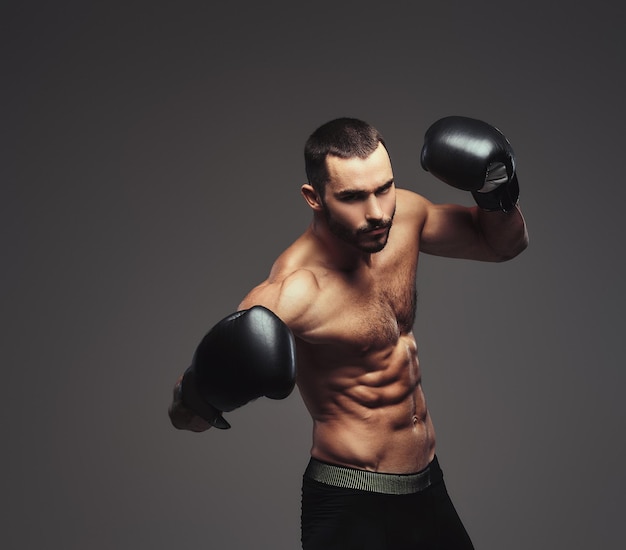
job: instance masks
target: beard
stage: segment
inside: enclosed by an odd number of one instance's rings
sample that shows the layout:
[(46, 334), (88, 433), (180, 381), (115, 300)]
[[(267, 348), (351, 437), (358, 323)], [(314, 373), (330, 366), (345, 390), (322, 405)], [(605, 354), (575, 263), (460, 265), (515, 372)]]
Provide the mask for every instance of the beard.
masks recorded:
[[(395, 207), (394, 211), (390, 217), (373, 223), (369, 223), (356, 229), (351, 228), (334, 218), (328, 208), (324, 206), (324, 215), (329, 228), (333, 235), (345, 242), (355, 247), (359, 250), (366, 253), (377, 253), (384, 249), (387, 243), (395, 212)], [(387, 231), (379, 235), (370, 235), (370, 232), (377, 229), (387, 229)]]

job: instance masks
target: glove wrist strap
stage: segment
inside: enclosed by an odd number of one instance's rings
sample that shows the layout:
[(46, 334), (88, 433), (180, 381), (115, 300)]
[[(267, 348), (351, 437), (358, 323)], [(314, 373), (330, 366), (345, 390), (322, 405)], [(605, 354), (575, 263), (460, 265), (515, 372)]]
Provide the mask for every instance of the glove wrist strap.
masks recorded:
[(486, 193), (477, 191), (471, 192), (474, 199), (479, 207), (487, 211), (499, 211), (508, 212), (514, 209), (518, 202), (519, 194), (519, 186), (516, 173), (510, 180), (500, 185), (493, 190)]

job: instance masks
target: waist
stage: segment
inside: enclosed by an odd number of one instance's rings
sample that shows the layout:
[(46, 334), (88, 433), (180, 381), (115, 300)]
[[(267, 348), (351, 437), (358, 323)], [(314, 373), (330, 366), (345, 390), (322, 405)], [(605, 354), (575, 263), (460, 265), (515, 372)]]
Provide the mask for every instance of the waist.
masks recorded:
[(434, 428), (427, 413), (423, 421), (413, 422), (411, 418), (412, 410), (405, 410), (400, 414), (396, 414), (388, 408), (378, 411), (374, 410), (364, 419), (355, 420), (347, 415), (330, 422), (314, 422), (311, 456), (322, 462), (363, 470), (403, 474), (417, 472), (426, 466), (435, 454), (435, 446), (436, 440)]
[(415, 473), (399, 474), (375, 472), (331, 464), (311, 458), (305, 472), (304, 477), (329, 485), (342, 488), (355, 489), (378, 493), (399, 495), (416, 493), (424, 490), (434, 484), (443, 480), (443, 473), (436, 457), (423, 469)]

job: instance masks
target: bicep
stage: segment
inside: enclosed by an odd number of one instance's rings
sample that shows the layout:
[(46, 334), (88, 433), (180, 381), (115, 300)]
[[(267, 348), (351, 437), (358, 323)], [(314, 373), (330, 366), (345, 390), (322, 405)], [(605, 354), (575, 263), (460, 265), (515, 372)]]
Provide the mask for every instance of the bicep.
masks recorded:
[(426, 214), (420, 237), (420, 250), (425, 253), (445, 257), (492, 261), (494, 257), (493, 251), (486, 242), (482, 234), (477, 218), (477, 208), (451, 204), (435, 204), (429, 203), (426, 208)]
[(256, 305), (261, 305), (275, 313), (296, 335), (301, 336), (306, 333), (311, 323), (311, 317), (313, 308), (319, 288), (313, 274), (306, 270), (300, 270), (276, 282), (266, 281), (251, 291), (240, 303), (239, 310), (248, 309)]

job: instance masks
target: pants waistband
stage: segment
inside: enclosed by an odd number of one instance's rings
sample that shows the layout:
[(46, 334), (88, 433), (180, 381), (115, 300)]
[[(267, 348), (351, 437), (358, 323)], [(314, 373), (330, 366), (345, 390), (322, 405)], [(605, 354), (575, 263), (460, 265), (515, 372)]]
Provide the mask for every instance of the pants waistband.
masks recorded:
[(330, 464), (311, 458), (304, 474), (308, 478), (332, 486), (343, 488), (355, 489), (379, 493), (399, 495), (416, 493), (425, 489), (444, 478), (436, 456), (433, 460), (426, 468), (416, 473), (403, 474), (380, 473)]

